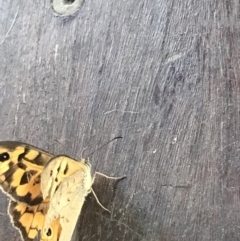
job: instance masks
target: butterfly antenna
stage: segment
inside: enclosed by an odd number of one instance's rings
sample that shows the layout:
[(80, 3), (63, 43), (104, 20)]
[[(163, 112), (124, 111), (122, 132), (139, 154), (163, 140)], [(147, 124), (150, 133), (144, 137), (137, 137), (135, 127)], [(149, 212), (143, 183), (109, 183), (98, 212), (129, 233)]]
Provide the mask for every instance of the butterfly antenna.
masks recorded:
[(94, 151), (87, 155), (87, 157), (91, 156), (93, 154), (97, 151), (99, 150), (113, 141), (117, 139), (121, 139), (124, 137), (119, 136), (117, 137), (116, 137), (107, 142), (98, 148), (94, 150)]

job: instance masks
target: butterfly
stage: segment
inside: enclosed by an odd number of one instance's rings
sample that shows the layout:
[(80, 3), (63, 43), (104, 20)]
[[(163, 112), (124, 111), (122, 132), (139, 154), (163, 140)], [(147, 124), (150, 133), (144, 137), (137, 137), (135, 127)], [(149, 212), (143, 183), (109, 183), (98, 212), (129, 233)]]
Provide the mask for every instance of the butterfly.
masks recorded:
[(91, 165), (88, 159), (82, 159), (79, 161), (64, 155), (55, 156), (45, 151), (31, 145), (25, 143), (12, 141), (2, 141), (0, 144), (0, 186), (3, 192), (7, 194), (10, 198), (8, 210), (13, 226), (19, 230), (23, 241), (33, 241), (41, 231), (40, 241), (70, 241), (74, 230), (86, 196), (92, 192), (100, 206), (104, 209), (108, 211), (99, 201), (92, 187), (96, 173), (110, 179), (119, 180), (126, 177), (109, 177), (101, 173), (95, 172), (94, 176), (91, 175)]

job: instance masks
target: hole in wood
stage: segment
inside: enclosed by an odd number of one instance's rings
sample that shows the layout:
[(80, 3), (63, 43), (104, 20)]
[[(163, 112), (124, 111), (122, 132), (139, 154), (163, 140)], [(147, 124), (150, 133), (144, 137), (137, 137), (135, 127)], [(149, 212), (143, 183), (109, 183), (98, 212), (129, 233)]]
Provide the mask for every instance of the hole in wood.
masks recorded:
[(52, 8), (54, 15), (59, 16), (67, 16), (72, 15), (78, 11), (82, 4), (83, 4), (84, 0), (51, 0), (52, 4)]
[(66, 5), (70, 5), (74, 3), (76, 1), (74, 0), (64, 0), (64, 4)]

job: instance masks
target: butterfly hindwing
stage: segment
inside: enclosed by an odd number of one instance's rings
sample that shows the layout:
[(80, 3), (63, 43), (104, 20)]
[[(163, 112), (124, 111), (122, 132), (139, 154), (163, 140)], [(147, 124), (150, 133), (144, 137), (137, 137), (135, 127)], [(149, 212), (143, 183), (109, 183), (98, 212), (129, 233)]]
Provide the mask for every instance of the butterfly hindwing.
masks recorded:
[(27, 241), (31, 241), (35, 238), (39, 231), (43, 228), (46, 214), (48, 209), (49, 203), (45, 203), (43, 202), (37, 205), (32, 206), (28, 206), (27, 204), (20, 202), (16, 202), (11, 200), (9, 204), (8, 212), (15, 227), (19, 229), (22, 236), (23, 240)]
[[(49, 206), (49, 202), (43, 202), (37, 205), (33, 206), (28, 206), (24, 203), (18, 203), (14, 201), (10, 201), (9, 205), (8, 212), (11, 218), (13, 224), (20, 232), (23, 240), (26, 241), (32, 241), (36, 240), (35, 238), (38, 237), (44, 226), (46, 215)], [(47, 240), (50, 241), (58, 241), (61, 232), (61, 228), (59, 219), (53, 221), (50, 226), (52, 231), (51, 235), (49, 235)], [(43, 239), (36, 239), (41, 241), (45, 240)]]
[(42, 232), (42, 240), (48, 240), (46, 233), (51, 229), (49, 229), (53, 224), (56, 220), (60, 220), (61, 229), (61, 233), (59, 241), (70, 241), (83, 205), (85, 198), (91, 190), (92, 183), (91, 168), (88, 160), (83, 159), (79, 162), (76, 161), (66, 156), (59, 156), (52, 159), (45, 167), (42, 173), (42, 180), (41, 184), (42, 188), (43, 196), (45, 198), (49, 197), (51, 200), (48, 212), (46, 216), (44, 228)]
[(18, 142), (5, 141), (7, 142), (0, 142), (0, 185), (5, 192), (13, 199), (17, 201), (26, 203), (30, 205), (35, 205), (39, 204), (42, 200), (40, 185), (40, 176), (44, 165), (54, 156), (42, 150), (27, 144)]

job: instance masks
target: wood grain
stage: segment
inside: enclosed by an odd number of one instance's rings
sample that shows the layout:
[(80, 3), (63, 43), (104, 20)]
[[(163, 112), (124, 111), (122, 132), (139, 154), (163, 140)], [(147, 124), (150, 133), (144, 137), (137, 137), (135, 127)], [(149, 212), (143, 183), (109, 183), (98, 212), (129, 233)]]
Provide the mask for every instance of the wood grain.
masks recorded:
[[(74, 157), (81, 156), (82, 148), (87, 147), (83, 154), (85, 156), (115, 136), (123, 135), (124, 139), (112, 143), (95, 153), (91, 158), (93, 169), (108, 175), (127, 176), (127, 179), (117, 183), (101, 178), (97, 178), (94, 188), (100, 201), (112, 211), (111, 215), (102, 211), (91, 194), (86, 200), (73, 240), (111, 241), (115, 240), (132, 241), (238, 241), (240, 229), (240, 174), (240, 117), (240, 75), (240, 35), (239, 14), (240, 4), (238, 0), (189, 1), (155, 0), (151, 1), (141, 0), (118, 1), (86, 0), (77, 14), (70, 18), (55, 18), (50, 10), (50, 1), (24, 1), (2, 1), (0, 9), (0, 43), (5, 39), (0, 46), (0, 104), (1, 116), (0, 120), (2, 140), (18, 140), (30, 143), (56, 154), (64, 153)], [(20, 240), (18, 232), (13, 230), (7, 215), (7, 198), (1, 193), (0, 222), (0, 239), (12, 241)], [(55, 140), (59, 140), (64, 146)]]

